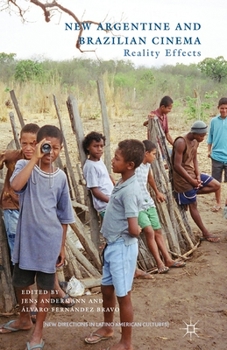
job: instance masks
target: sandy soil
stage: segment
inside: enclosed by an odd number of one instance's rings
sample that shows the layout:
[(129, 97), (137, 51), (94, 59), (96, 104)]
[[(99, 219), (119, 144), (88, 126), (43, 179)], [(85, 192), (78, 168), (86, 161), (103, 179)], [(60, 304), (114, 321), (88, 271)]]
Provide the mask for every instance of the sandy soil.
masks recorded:
[[(132, 297), (134, 312), (133, 340), (134, 350), (177, 350), (181, 349), (188, 350), (227, 350), (227, 342), (226, 270), (227, 244), (226, 222), (221, 211), (213, 213), (209, 210), (213, 204), (213, 195), (200, 196), (198, 201), (201, 214), (204, 221), (211, 232), (219, 235), (221, 239), (220, 243), (203, 242), (188, 260), (186, 268), (178, 269), (173, 269), (166, 275), (155, 275), (153, 280), (134, 280)], [(119, 312), (116, 310), (114, 339), (93, 345), (84, 344), (84, 338), (92, 331), (98, 328), (102, 320), (102, 294), (94, 294), (77, 298), (75, 308), (71, 311), (56, 309), (48, 314), (44, 331), (45, 349), (73, 350), (85, 350), (89, 349), (98, 350), (103, 349), (117, 342), (120, 337)], [(143, 121), (133, 117), (111, 123), (111, 138), (114, 148), (119, 140), (130, 137), (142, 139), (146, 137), (146, 131), (137, 127)], [(1, 349), (6, 350), (24, 349), (30, 335), (30, 331), (24, 331), (15, 333), (0, 335)], [(209, 172), (210, 164), (206, 156), (206, 146), (205, 141), (200, 147), (199, 156), (201, 170)], [(5, 148), (12, 134), (8, 123), (1, 123), (1, 141)], [(99, 121), (87, 121), (85, 125), (85, 132), (93, 130), (101, 130)], [(175, 136), (180, 135), (183, 129), (172, 127), (171, 133)], [(68, 134), (67, 139), (70, 145), (74, 142), (71, 131), (67, 130)], [(14, 318), (0, 317), (0, 324)], [(193, 230), (197, 234), (198, 230), (190, 220)], [(42, 118), (40, 125), (45, 123), (46, 119)], [(223, 196), (223, 205), (225, 200), (226, 192)], [(57, 124), (56, 118), (53, 123)], [(38, 117), (36, 122), (40, 121)]]

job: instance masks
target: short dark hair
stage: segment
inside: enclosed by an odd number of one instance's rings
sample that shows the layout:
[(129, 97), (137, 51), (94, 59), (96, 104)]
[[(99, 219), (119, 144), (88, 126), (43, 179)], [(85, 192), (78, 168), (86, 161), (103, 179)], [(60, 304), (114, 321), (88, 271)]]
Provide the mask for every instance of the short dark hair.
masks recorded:
[(39, 130), (37, 134), (37, 142), (40, 142), (43, 138), (48, 137), (50, 137), (57, 138), (60, 142), (61, 145), (63, 142), (63, 135), (60, 129), (57, 127), (53, 125), (43, 125)]
[(37, 134), (40, 128), (37, 124), (31, 123), (24, 125), (20, 132), (20, 137), (22, 137), (22, 134), (25, 133)]
[(166, 107), (171, 106), (169, 105), (173, 104), (173, 102), (172, 98), (168, 96), (165, 96), (161, 99), (159, 107), (163, 106)]
[(224, 104), (227, 104), (227, 98), (224, 97), (220, 99), (218, 103), (218, 107), (219, 107)]
[(143, 140), (143, 143), (145, 147), (145, 151), (148, 152), (150, 152), (157, 148), (156, 146), (152, 141), (148, 140)]
[(105, 140), (106, 140), (105, 136), (100, 133), (96, 132), (93, 131), (86, 135), (82, 143), (83, 148), (86, 155), (90, 154), (87, 148), (88, 148), (92, 142), (92, 141), (101, 142), (99, 141), (103, 140), (105, 146)]
[(118, 147), (126, 163), (127, 162), (134, 162), (136, 168), (141, 164), (144, 158), (145, 150), (144, 144), (140, 141), (135, 139), (127, 139), (129, 140), (124, 140), (118, 143)]

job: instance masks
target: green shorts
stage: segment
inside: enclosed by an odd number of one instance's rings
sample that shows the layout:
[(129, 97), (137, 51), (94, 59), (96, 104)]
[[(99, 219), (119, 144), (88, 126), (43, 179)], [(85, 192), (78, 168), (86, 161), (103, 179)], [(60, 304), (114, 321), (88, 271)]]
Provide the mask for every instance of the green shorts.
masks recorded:
[(157, 211), (155, 207), (151, 207), (146, 210), (142, 211), (139, 212), (138, 223), (139, 225), (142, 229), (148, 226), (152, 226), (153, 229), (156, 230), (160, 229), (161, 227)]

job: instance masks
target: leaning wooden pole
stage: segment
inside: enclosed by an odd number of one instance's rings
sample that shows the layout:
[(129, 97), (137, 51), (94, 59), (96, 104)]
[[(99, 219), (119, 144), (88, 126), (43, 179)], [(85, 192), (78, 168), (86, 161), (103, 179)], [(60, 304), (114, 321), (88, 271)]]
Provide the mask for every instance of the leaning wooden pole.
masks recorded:
[(0, 288), (2, 292), (0, 299), (2, 306), (3, 311), (6, 313), (12, 311), (16, 304), (16, 300), (13, 286), (12, 281), (10, 265), (8, 249), (7, 239), (3, 222), (2, 216), (2, 212), (0, 209)]
[(19, 108), (18, 102), (14, 91), (15, 90), (11, 90), (10, 93), (11, 98), (15, 109), (21, 126), (21, 129), (25, 124), (23, 118), (23, 117)]
[(21, 148), (19, 140), (16, 126), (15, 121), (14, 115), (13, 112), (10, 112), (9, 114), (11, 125), (13, 132), (15, 144), (17, 149), (20, 149)]
[(59, 122), (59, 125), (63, 135), (63, 143), (65, 156), (66, 160), (67, 170), (70, 176), (70, 177), (72, 184), (75, 197), (78, 202), (81, 202), (81, 199), (80, 194), (78, 189), (78, 185), (75, 178), (74, 173), (69, 155), (68, 147), (65, 139), (64, 130), (62, 120), (55, 95), (53, 95), (53, 99), (55, 107)]
[[(80, 118), (76, 100), (72, 95), (70, 95), (67, 100), (66, 104), (68, 109), (70, 119), (73, 132), (76, 138), (77, 145), (82, 166), (83, 166), (86, 160), (86, 156), (83, 149), (82, 144), (84, 137), (83, 127), (81, 122), (81, 118)], [(100, 243), (100, 233), (97, 214), (96, 210), (93, 207), (92, 203), (91, 198), (86, 187), (84, 187), (85, 198), (87, 205), (89, 209), (90, 217), (90, 222), (91, 238), (97, 249), (99, 249)]]
[(104, 89), (103, 81), (100, 77), (97, 82), (98, 92), (101, 108), (102, 116), (103, 132), (106, 138), (104, 150), (104, 156), (105, 164), (109, 173), (111, 173), (111, 161), (110, 142), (110, 132), (108, 116), (106, 104)]

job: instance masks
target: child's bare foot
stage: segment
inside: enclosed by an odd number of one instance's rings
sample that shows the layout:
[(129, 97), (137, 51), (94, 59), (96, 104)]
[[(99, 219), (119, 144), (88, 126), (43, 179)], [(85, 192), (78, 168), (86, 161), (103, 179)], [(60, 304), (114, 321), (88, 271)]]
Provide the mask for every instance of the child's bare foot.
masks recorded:
[(154, 277), (149, 273), (145, 271), (138, 269), (136, 269), (134, 276), (134, 278), (141, 279), (154, 279)]
[(200, 238), (201, 241), (207, 241), (212, 243), (216, 243), (220, 242), (220, 237), (210, 235), (206, 235)]

